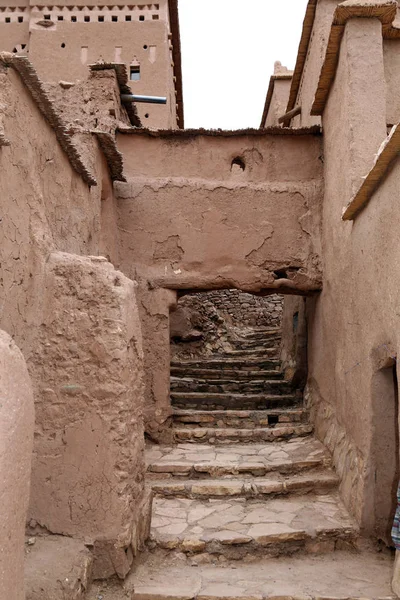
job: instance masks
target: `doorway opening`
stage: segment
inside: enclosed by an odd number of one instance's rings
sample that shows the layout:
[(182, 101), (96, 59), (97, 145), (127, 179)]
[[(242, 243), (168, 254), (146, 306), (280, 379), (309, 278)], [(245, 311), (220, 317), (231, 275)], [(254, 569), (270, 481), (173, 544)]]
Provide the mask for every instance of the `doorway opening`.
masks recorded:
[(304, 412), (286, 412), (287, 408), (299, 406), (307, 374), (305, 299), (297, 296), (284, 296), (275, 294), (264, 296), (253, 295), (235, 289), (183, 294), (176, 309), (170, 316), (171, 358), (171, 400), (175, 422), (182, 418), (188, 423), (191, 416), (210, 421), (212, 415), (192, 415), (178, 411), (215, 411), (221, 426), (238, 426), (237, 415), (222, 415), (219, 411), (267, 410), (268, 414), (260, 414), (261, 423), (246, 423), (246, 427), (278, 426), (288, 419), (294, 418), (301, 422), (307, 420)]
[(374, 499), (374, 534), (377, 539), (392, 547), (391, 530), (397, 504), (397, 489), (399, 481), (399, 413), (398, 392), (397, 363), (394, 358), (388, 360), (387, 365), (376, 373), (373, 380), (372, 399), (372, 419), (373, 427), (372, 448)]

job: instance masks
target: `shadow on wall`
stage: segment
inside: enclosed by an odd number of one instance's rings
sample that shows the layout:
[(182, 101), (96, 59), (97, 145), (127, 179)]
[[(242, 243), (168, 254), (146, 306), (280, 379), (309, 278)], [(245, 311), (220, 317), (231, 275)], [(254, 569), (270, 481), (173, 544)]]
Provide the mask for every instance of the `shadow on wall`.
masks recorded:
[(397, 364), (395, 358), (390, 358), (385, 366), (375, 373), (372, 383), (372, 390), (373, 430), (371, 451), (374, 513), (374, 537), (382, 541), (388, 546), (392, 546), (391, 531), (397, 504), (397, 489), (399, 478), (399, 421), (398, 384), (396, 368)]

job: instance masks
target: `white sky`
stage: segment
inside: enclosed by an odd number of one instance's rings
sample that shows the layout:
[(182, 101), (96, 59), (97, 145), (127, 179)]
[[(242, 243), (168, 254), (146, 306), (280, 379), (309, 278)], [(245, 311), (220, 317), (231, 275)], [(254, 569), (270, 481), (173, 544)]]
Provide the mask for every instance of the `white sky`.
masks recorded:
[(248, 127), (259, 127), (270, 76), (273, 72), (274, 61), (278, 60), (289, 68), (294, 69), (307, 0), (179, 0), (179, 9), (182, 49), (185, 128), (194, 127), (236, 129)]

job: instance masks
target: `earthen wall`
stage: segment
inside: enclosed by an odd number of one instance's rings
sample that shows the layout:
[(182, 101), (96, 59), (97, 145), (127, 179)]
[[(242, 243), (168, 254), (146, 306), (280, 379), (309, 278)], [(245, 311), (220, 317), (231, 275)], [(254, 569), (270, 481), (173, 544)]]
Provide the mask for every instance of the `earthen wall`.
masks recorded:
[(400, 82), (400, 61), (399, 56), (400, 44), (400, 40), (391, 39), (393, 40), (384, 40), (384, 62), (386, 86), (386, 96), (387, 108), (386, 117), (388, 125), (394, 125), (400, 121), (400, 102), (399, 98)]
[[(353, 513), (366, 529), (380, 538), (382, 532), (375, 531), (375, 506), (379, 488), (378, 472), (383, 458), (375, 442), (385, 406), (385, 390), (381, 391), (381, 402), (374, 401), (376, 374), (398, 353), (399, 337), (396, 282), (394, 276), (400, 260), (397, 233), (400, 215), (397, 203), (393, 201), (399, 181), (400, 173), (398, 161), (369, 203), (352, 223), (341, 221), (343, 208), (357, 189), (373, 164), (375, 155), (386, 134), (385, 82), (381, 23), (374, 19), (353, 19), (347, 23), (342, 43), (339, 64), (323, 117), (325, 160), (325, 193), (323, 215), (324, 278), (326, 283), (319, 297), (308, 301), (309, 337), (309, 371), (308, 394), (315, 413), (317, 435), (324, 441), (332, 452), (337, 470), (342, 479), (341, 489), (343, 497)], [(395, 439), (391, 438), (385, 452), (395, 456), (398, 451)], [(391, 498), (392, 490), (387, 488), (383, 493)], [(380, 433), (389, 440), (393, 432)], [(387, 525), (391, 517), (386, 515)]]
[(236, 287), (245, 291), (286, 288), (307, 292), (320, 288), (319, 248), (319, 207), (322, 190), (322, 158), (320, 137), (312, 135), (285, 136), (261, 135), (227, 137), (196, 134), (178, 137), (126, 134), (118, 135), (118, 146), (124, 157), (127, 183), (118, 184), (119, 213), (124, 272), (137, 274), (162, 287), (187, 290)]
[[(144, 494), (143, 423), (143, 365), (142, 342), (134, 282), (115, 269), (101, 253), (117, 264), (119, 251), (116, 226), (115, 200), (107, 163), (94, 136), (84, 133), (77, 151), (74, 137), (58, 120), (51, 128), (32, 98), (32, 91), (43, 110), (57, 120), (48, 99), (33, 75), (28, 73), (30, 92), (13, 68), (2, 66), (0, 74), (0, 169), (4, 175), (0, 181), (2, 286), (1, 293), (1, 327), (19, 344), (28, 366), (35, 394), (36, 416), (30, 510), (30, 526), (33, 532), (68, 535), (84, 540), (93, 549), (95, 577), (125, 575), (138, 548), (148, 534), (150, 498)], [(79, 160), (74, 167), (58, 140)], [(96, 183), (90, 186), (84, 177)]]
[(88, 65), (100, 61), (124, 63), (129, 71), (131, 66), (140, 68), (140, 79), (128, 81), (133, 94), (167, 97), (167, 105), (138, 105), (140, 119), (150, 127), (169, 128), (176, 127), (177, 115), (172, 51), (167, 0), (160, 0), (156, 3), (123, 5), (112, 2), (106, 5), (89, 1), (70, 4), (62, 2), (54, 6), (44, 3), (14, 7), (8, 3), (0, 9), (0, 26), (1, 50), (25, 54), (29, 51), (29, 56), (43, 81), (50, 82), (86, 80), (88, 76)]
[(324, 60), (334, 13), (339, 0), (320, 0), (317, 2), (314, 22), (311, 35), (306, 59), (300, 83), (296, 102), (296, 106), (300, 105), (302, 110), (301, 114), (293, 119), (291, 123), (291, 127), (307, 126), (320, 123), (321, 121), (320, 117), (311, 116), (310, 113), (318, 83), (320, 71)]

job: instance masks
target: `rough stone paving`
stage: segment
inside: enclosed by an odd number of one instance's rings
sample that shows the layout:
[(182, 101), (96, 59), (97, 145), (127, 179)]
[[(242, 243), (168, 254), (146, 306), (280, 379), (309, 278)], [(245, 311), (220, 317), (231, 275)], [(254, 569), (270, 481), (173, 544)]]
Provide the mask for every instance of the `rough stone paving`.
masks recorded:
[[(242, 335), (243, 345), (237, 344), (235, 358), (226, 352), (217, 358), (192, 361), (174, 359), (172, 374), (173, 430), (174, 442), (169, 445), (150, 445), (147, 450), (147, 478), (154, 491), (152, 531), (147, 553), (140, 558), (140, 564), (124, 584), (124, 589), (135, 600), (175, 599), (207, 599), (321, 598), (390, 598), (390, 555), (376, 554), (368, 544), (360, 542), (358, 527), (340, 499), (338, 491), (339, 480), (331, 465), (331, 457), (322, 444), (311, 436), (312, 430), (300, 395), (283, 380), (279, 366), (280, 335), (278, 330), (245, 329)], [(241, 398), (245, 399), (246, 410), (240, 408)], [(265, 368), (265, 354), (272, 363)], [(276, 398), (287, 399), (277, 403)]]

